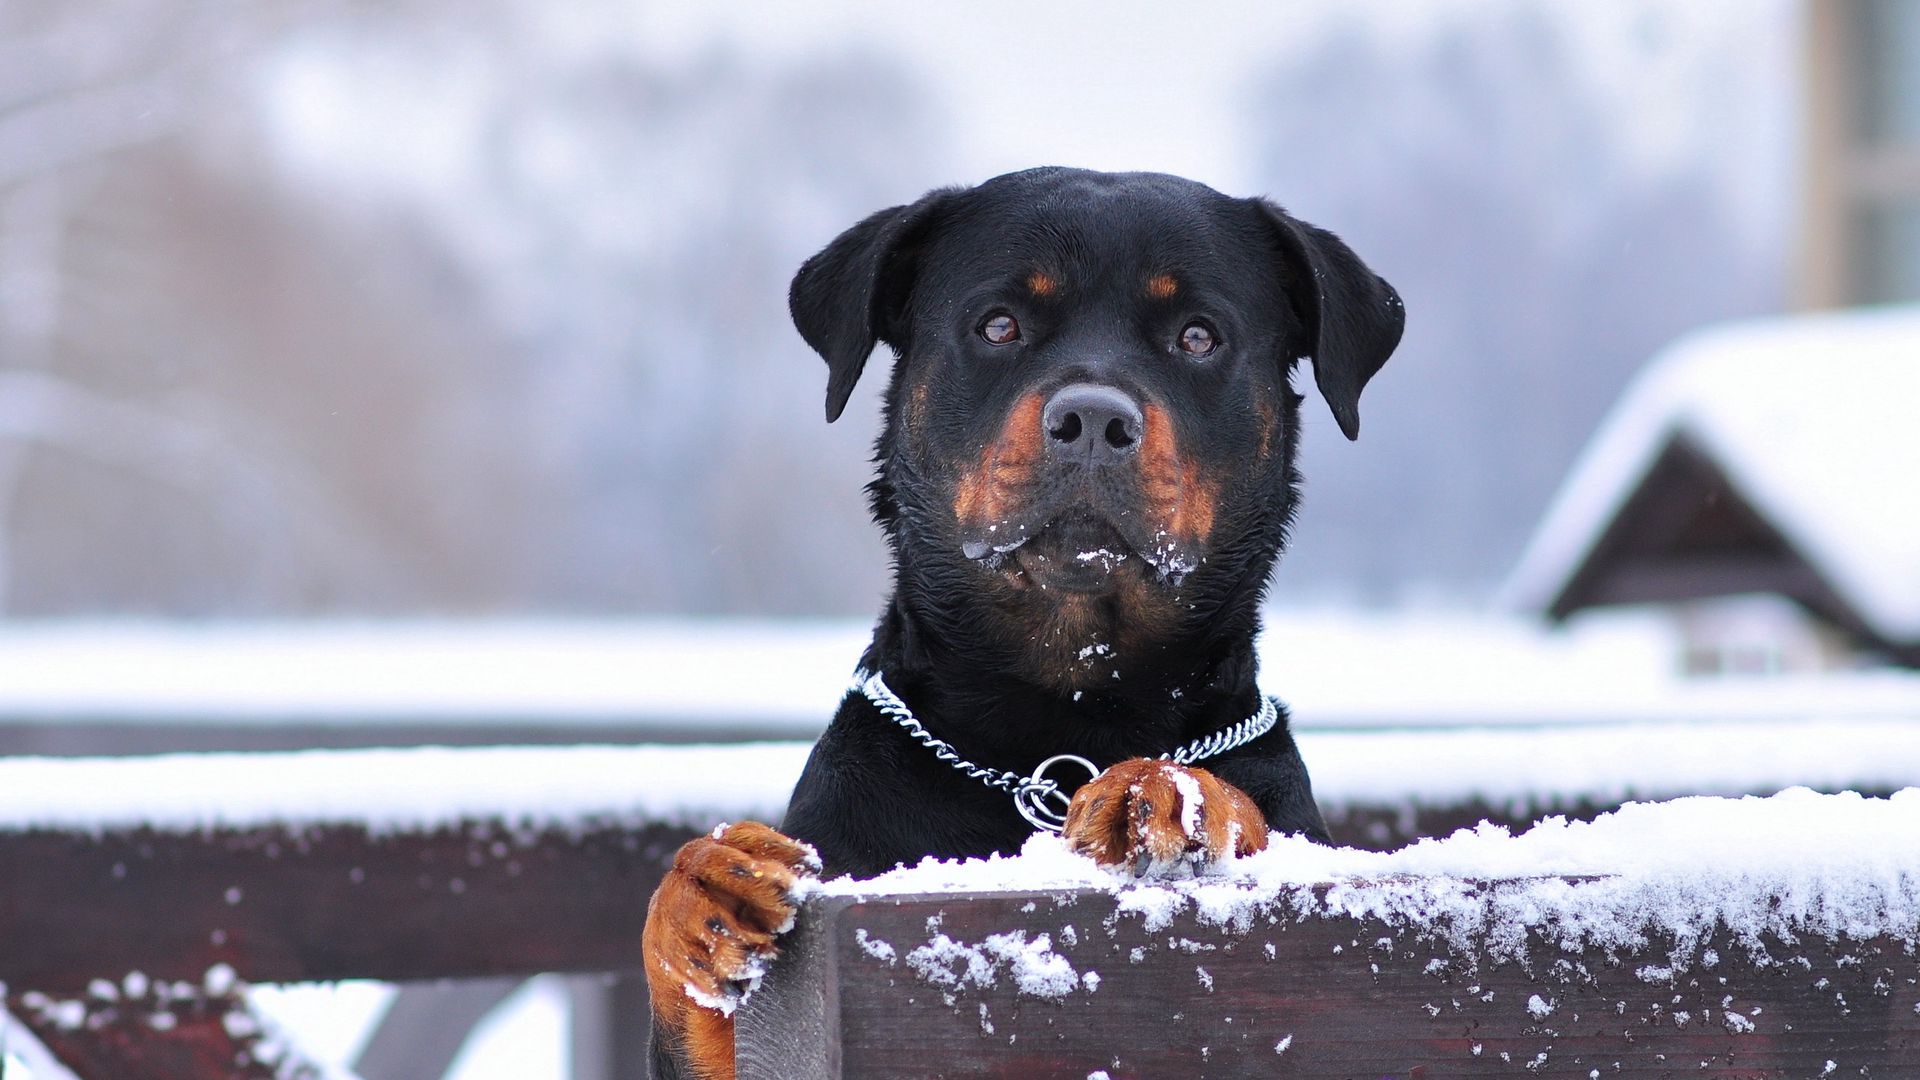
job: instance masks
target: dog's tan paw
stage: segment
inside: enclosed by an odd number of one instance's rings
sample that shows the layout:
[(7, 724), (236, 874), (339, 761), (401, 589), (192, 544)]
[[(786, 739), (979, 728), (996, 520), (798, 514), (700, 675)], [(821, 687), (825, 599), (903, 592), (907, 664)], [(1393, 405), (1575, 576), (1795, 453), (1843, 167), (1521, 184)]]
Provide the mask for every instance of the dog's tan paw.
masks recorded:
[(1251, 854), (1266, 848), (1268, 833), (1264, 816), (1245, 794), (1203, 770), (1158, 760), (1135, 759), (1118, 763), (1081, 787), (1072, 798), (1062, 834), (1072, 849), (1105, 865), (1145, 877), (1188, 876), (1233, 856)]
[(664, 1027), (675, 1034), (698, 1076), (717, 1079), (733, 1077), (732, 1012), (746, 992), (756, 985), (777, 953), (776, 937), (792, 928), (805, 883), (820, 872), (820, 861), (811, 848), (760, 823), (746, 822), (724, 827), (684, 845), (650, 902), (643, 938), (645, 964), (653, 1008)]

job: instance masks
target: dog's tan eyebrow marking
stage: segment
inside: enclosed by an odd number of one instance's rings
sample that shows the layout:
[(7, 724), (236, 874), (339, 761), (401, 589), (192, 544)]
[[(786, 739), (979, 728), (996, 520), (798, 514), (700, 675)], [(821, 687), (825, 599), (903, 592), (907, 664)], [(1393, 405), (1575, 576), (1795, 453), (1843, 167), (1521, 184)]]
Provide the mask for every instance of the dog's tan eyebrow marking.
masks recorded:
[(1025, 281), (1030, 292), (1037, 297), (1048, 297), (1054, 295), (1059, 289), (1059, 280), (1044, 270), (1033, 270)]
[(1154, 299), (1170, 299), (1179, 292), (1179, 283), (1171, 274), (1163, 273), (1157, 273), (1148, 278), (1146, 285), (1146, 291), (1148, 296)]

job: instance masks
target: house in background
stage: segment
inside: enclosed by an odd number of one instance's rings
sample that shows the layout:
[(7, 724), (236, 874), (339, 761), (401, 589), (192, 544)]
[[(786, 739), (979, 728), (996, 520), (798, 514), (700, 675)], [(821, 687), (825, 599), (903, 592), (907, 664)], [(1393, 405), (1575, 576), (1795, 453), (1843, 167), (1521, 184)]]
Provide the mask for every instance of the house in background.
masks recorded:
[(1624, 604), (1669, 605), (1682, 626), (1687, 671), (1701, 673), (1799, 670), (1889, 663), (1920, 668), (1920, 308), (1890, 308), (1735, 323), (1684, 338), (1657, 357), (1629, 388), (1576, 463), (1505, 587), (1507, 604), (1562, 619), (1585, 608)]
[[(1684, 644), (1680, 667), (1697, 674), (1812, 670), (1888, 663), (1920, 669), (1920, 308), (1890, 307), (1736, 324), (1685, 337), (1656, 357), (1629, 388), (1569, 474), (1503, 589), (1505, 605), (1563, 620), (1584, 608), (1654, 604), (1672, 613)], [(1804, 200), (1797, 305), (1807, 311), (1920, 301), (1920, 3), (1913, 0), (1810, 0), (1805, 6)]]

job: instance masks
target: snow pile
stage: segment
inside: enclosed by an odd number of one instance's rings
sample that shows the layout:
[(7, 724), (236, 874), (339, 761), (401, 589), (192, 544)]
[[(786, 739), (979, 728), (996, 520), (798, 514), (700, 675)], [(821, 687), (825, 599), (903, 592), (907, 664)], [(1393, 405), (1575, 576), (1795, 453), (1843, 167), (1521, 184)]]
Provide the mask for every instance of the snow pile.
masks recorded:
[(1576, 464), (1504, 589), (1508, 603), (1530, 609), (1543, 609), (1585, 560), (1604, 530), (1672, 439), (1683, 436), (1705, 450), (1736, 487), (1879, 633), (1895, 641), (1920, 641), (1920, 558), (1913, 541), (1920, 529), (1920, 429), (1912, 423), (1911, 408), (1920, 394), (1920, 309), (1892, 309), (1760, 320), (1708, 330), (1682, 339), (1657, 358), (1629, 389)]
[(595, 824), (638, 825), (657, 823), (704, 829), (723, 819), (778, 821), (809, 750), (801, 742), (710, 747), (686, 746), (364, 750), (182, 755), (110, 759), (0, 758), (0, 830), (67, 829), (86, 831), (141, 827), (178, 831), (269, 826), (299, 827), (345, 823), (363, 824), (376, 833), (426, 831), (478, 820), (517, 826), (573, 829)]
[(1826, 790), (1892, 791), (1920, 780), (1920, 723), (1912, 720), (1855, 720), (1820, 722), (1633, 723), (1568, 727), (1347, 732), (1303, 731), (1296, 738), (1321, 805), (1453, 805), (1476, 799), (1522, 813), (1535, 806), (1567, 806), (1583, 800), (1600, 805), (1678, 796), (1768, 794), (1801, 784)]
[[(1058, 999), (1084, 986), (1090, 993), (1097, 985), (1097, 977), (1085, 981), (1066, 958), (1053, 951), (1050, 934), (1042, 933), (1029, 940), (1025, 931), (1012, 931), (988, 936), (980, 946), (967, 945), (939, 932), (906, 955), (907, 964), (923, 981), (948, 990), (994, 985), (1002, 971), (1010, 973), (1020, 994)], [(878, 955), (865, 937), (862, 945), (870, 955)]]
[[(135, 827), (177, 830), (361, 823), (378, 832), (428, 830), (471, 820), (538, 826), (662, 823), (704, 829), (719, 821), (778, 821), (810, 748), (796, 742), (705, 746), (442, 748), (171, 755), (135, 758), (0, 758), (0, 830), (51, 828), (91, 831)], [(1920, 776), (1920, 723), (1862, 720), (1824, 723), (1625, 724), (1529, 729), (1303, 732), (1297, 737), (1323, 806), (1452, 805), (1477, 799), (1522, 815), (1532, 808), (1705, 794), (1769, 793), (1800, 784), (1829, 789), (1893, 790)]]
[[(1910, 942), (1920, 941), (1920, 789), (1906, 789), (1885, 800), (1794, 789), (1768, 798), (1687, 798), (1661, 804), (1630, 804), (1586, 824), (1551, 817), (1518, 836), (1489, 824), (1387, 853), (1321, 847), (1298, 838), (1276, 836), (1265, 852), (1227, 863), (1216, 877), (1172, 884), (1138, 884), (1119, 879), (1069, 851), (1057, 836), (1035, 836), (1018, 857), (948, 862), (933, 860), (869, 880), (838, 879), (824, 884), (825, 892), (867, 898), (927, 893), (1092, 890), (1116, 894), (1120, 911), (1159, 931), (1189, 908), (1202, 921), (1240, 932), (1274, 914), (1371, 917), (1445, 941), (1460, 955), (1520, 959), (1532, 932), (1566, 949), (1635, 950), (1659, 941), (1669, 947), (1672, 966), (1685, 966), (1705, 937), (1721, 928), (1757, 951), (1768, 936), (1790, 941), (1803, 934), (1856, 939), (1886, 934)], [(969, 948), (949, 941), (949, 956)], [(1672, 967), (1647, 977), (1671, 976)]]

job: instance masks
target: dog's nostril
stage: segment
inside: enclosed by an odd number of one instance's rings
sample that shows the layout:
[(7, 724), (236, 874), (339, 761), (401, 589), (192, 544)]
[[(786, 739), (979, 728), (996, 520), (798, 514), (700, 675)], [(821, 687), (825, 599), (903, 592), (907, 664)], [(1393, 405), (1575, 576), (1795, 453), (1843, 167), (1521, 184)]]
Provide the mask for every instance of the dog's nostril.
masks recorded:
[(1142, 409), (1137, 400), (1117, 387), (1090, 383), (1079, 383), (1062, 387), (1053, 394), (1042, 410), (1041, 424), (1050, 452), (1061, 459), (1112, 465), (1132, 455), (1139, 447), (1143, 429)]

